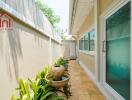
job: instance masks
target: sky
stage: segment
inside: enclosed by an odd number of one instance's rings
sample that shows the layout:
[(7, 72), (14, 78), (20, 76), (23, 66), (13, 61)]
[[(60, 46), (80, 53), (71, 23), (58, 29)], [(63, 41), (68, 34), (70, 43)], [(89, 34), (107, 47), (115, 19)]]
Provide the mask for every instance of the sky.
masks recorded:
[(69, 13), (69, 0), (43, 0), (45, 4), (46, 4), (53, 9), (56, 15), (60, 16), (60, 23), (58, 25), (60, 28), (61, 29), (65, 30), (68, 29), (68, 25)]

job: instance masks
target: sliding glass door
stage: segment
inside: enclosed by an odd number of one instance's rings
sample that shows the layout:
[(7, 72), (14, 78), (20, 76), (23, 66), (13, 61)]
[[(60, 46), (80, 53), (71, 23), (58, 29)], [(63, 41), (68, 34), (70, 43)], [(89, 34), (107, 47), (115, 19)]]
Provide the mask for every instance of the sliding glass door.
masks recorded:
[(130, 16), (131, 16), (130, 11), (131, 6), (130, 2), (128, 3), (122, 7), (117, 11), (109, 17), (107, 18), (106, 23), (106, 65), (106, 83), (119, 94), (127, 100), (130, 100), (130, 25), (131, 21)]

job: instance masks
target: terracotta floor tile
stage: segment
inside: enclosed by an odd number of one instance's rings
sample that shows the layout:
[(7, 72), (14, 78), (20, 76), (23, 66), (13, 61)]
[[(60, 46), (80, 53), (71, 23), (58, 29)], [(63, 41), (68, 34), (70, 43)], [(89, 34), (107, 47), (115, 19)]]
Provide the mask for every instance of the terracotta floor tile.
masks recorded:
[(105, 100), (105, 98), (101, 95), (91, 95), (91, 100)]
[(79, 100), (90, 100), (90, 96), (85, 94), (81, 94), (83, 95), (79, 95)]
[(82, 66), (78, 66), (80, 65), (75, 62), (77, 61), (70, 61), (69, 68), (69, 72), (71, 76), (70, 82), (69, 83), (71, 84), (71, 88), (72, 96), (67, 100), (105, 100), (105, 97), (104, 97), (96, 86), (91, 80), (90, 77), (88, 77), (84, 70), (80, 67)]
[(72, 93), (72, 96), (67, 100), (79, 100), (79, 99), (78, 95), (73, 95)]

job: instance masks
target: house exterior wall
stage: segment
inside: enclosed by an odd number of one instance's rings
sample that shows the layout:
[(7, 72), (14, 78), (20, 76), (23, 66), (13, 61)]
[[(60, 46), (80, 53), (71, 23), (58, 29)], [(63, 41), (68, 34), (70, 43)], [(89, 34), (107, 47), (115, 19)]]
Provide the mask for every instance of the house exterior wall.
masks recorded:
[(79, 30), (79, 34), (80, 38), (85, 32), (87, 32), (90, 27), (94, 25), (94, 7), (90, 12), (88, 16), (86, 18), (84, 22), (81, 26)]
[(114, 0), (106, 0), (108, 1), (104, 0), (99, 0), (99, 9), (100, 7), (99, 11), (100, 9), (100, 14), (102, 14), (111, 4)]
[[(27, 79), (28, 78), (34, 78), (37, 72), (41, 70), (46, 66), (50, 64), (56, 59), (62, 56), (61, 51), (62, 46), (60, 40), (59, 35), (56, 39), (56, 36), (53, 31), (51, 25), (47, 19), (42, 13), (35, 5), (35, 1), (33, 0), (4, 0), (0, 1), (0, 8), (2, 8), (2, 10), (0, 10), (0, 13), (8, 13), (12, 16), (13, 20), (13, 29), (4, 31), (0, 30), (0, 74), (1, 72), (0, 79), (0, 100), (10, 100), (10, 98), (18, 84), (17, 80), (21, 78)], [(36, 10), (31, 10), (31, 9), (35, 9)]]
[(70, 51), (69, 47), (70, 41), (64, 41), (62, 42), (64, 46), (62, 50), (64, 51), (62, 51), (65, 58), (68, 59), (70, 58)]
[[(83, 53), (85, 52), (80, 52), (79, 48), (78, 46), (78, 53), (77, 51), (78, 55), (78, 59), (85, 65), (86, 65), (89, 70), (94, 74), (95, 72), (95, 59), (94, 55)], [(80, 28), (79, 32), (79, 36), (77, 40), (78, 42), (80, 38), (87, 32), (88, 32), (91, 27), (95, 28), (94, 27), (94, 7), (90, 12), (89, 14)], [(79, 46), (79, 44), (77, 45)]]
[[(77, 41), (79, 41), (80, 37), (82, 37), (87, 31), (88, 33), (88, 31), (92, 26), (94, 30), (95, 28), (95, 7), (93, 7), (90, 12), (81, 26), (79, 30), (79, 37), (78, 35)], [(83, 53), (85, 52), (80, 52), (80, 51), (78, 48), (78, 57), (79, 61), (80, 61), (85, 65), (86, 65), (89, 70), (93, 73), (94, 76), (95, 74), (95, 69), (96, 71), (95, 66), (95, 53), (93, 54), (92, 55), (88, 53), (89, 54)], [(99, 6), (98, 10), (99, 12), (99, 16), (112, 4), (113, 0), (106, 0), (108, 1), (104, 0), (99, 0), (98, 4)], [(79, 49), (79, 44), (78, 45), (77, 49), (78, 47)], [(94, 6), (96, 6), (95, 4)], [(97, 32), (96, 34), (98, 34)]]
[(63, 47), (62, 52), (65, 59), (76, 59), (76, 41), (74, 40), (63, 40), (62, 44), (63, 42)]
[(88, 69), (94, 74), (95, 74), (95, 57), (92, 55), (90, 55), (85, 53), (79, 52), (78, 56), (80, 61), (84, 64), (85, 64)]
[[(79, 36), (77, 41), (79, 41), (80, 37), (86, 33), (87, 31), (88, 33), (88, 31), (91, 27), (95, 28), (95, 11), (94, 7), (93, 7), (89, 14), (86, 18), (84, 22), (81, 26), (79, 32)], [(78, 58), (83, 64), (87, 66), (87, 69), (88, 67), (90, 71), (95, 75), (95, 55), (91, 55), (81, 52), (80, 53), (78, 49)], [(99, 10), (99, 15), (101, 15), (109, 6), (113, 1), (114, 0), (106, 0), (108, 1), (104, 0), (100, 0), (99, 3), (99, 7), (98, 12)]]

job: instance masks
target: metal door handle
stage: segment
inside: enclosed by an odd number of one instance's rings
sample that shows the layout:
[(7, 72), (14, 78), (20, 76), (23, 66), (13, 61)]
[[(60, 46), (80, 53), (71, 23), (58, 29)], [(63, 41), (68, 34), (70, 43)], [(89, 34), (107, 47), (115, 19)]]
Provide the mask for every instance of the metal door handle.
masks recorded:
[(106, 40), (103, 40), (102, 43), (103, 44), (102, 48), (102, 52), (106, 52)]

